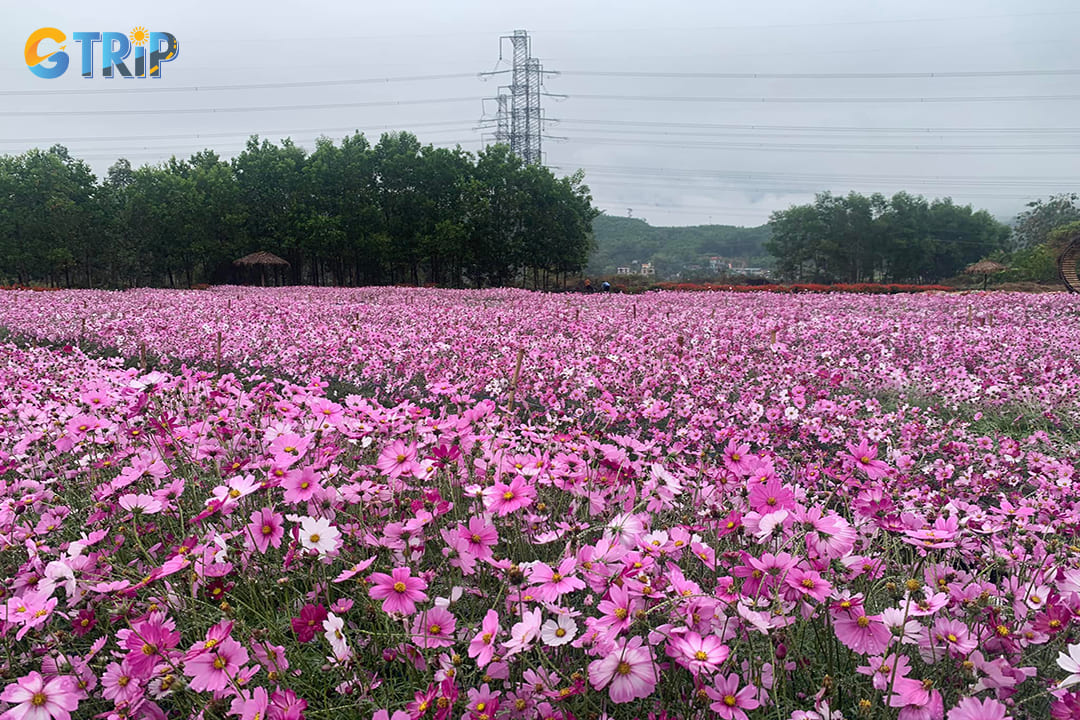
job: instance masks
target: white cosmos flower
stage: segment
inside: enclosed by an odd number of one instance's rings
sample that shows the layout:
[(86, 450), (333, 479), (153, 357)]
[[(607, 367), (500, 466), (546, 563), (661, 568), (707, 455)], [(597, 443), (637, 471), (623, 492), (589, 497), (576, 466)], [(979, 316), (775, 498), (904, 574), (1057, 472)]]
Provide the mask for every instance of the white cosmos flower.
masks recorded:
[(305, 549), (316, 550), (321, 557), (337, 549), (340, 537), (340, 532), (328, 519), (305, 517), (300, 520), (301, 525), (300, 540)]
[(1080, 682), (1080, 644), (1072, 644), (1068, 646), (1068, 654), (1060, 652), (1057, 660), (1058, 666), (1071, 674), (1059, 683), (1059, 688), (1069, 687)]
[(541, 639), (546, 646), (557, 647), (563, 645), (572, 641), (576, 636), (578, 629), (577, 623), (570, 617), (565, 615), (561, 615), (556, 619), (549, 619), (541, 626)]

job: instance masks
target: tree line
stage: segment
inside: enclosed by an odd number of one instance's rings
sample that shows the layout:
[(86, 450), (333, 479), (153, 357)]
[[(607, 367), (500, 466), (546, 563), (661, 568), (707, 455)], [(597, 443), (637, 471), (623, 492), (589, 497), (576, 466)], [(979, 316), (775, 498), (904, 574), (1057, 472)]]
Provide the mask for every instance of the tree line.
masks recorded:
[(0, 157), (0, 283), (95, 287), (176, 286), (237, 281), (233, 260), (255, 251), (269, 251), (289, 261), (286, 282), (345, 285), (392, 283), (489, 286), (520, 283), (540, 288), (556, 284), (585, 267), (593, 246), (591, 223), (597, 213), (581, 172), (559, 179), (541, 165), (526, 165), (504, 145), (490, 146), (476, 154), (422, 144), (411, 133), (385, 133), (374, 146), (359, 132), (337, 143), (322, 137), (310, 153), (287, 139), (278, 144), (252, 136), (237, 157), (227, 162), (211, 150), (139, 168), (120, 158), (99, 182), (85, 162), (71, 156), (63, 146)]
[(887, 198), (880, 193), (867, 196), (854, 192), (842, 197), (825, 192), (817, 194), (813, 203), (774, 212), (770, 217), (771, 235), (765, 247), (776, 259), (776, 272), (782, 279), (818, 283), (849, 282), (928, 283), (955, 276), (968, 264), (1009, 248), (1011, 229), (991, 216), (988, 212), (954, 204), (950, 198), (932, 200), (902, 192)]

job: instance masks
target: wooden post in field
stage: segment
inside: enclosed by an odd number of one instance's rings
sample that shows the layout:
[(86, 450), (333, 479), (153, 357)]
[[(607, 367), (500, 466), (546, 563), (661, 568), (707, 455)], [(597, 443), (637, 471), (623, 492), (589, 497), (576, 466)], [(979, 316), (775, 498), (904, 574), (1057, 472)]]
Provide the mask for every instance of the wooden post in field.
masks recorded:
[(524, 348), (520, 348), (517, 355), (514, 372), (512, 377), (511, 388), (511, 393), (509, 407), (509, 411), (513, 412), (516, 398), (516, 394), (520, 373), (521, 366), (524, 354)]
[(222, 343), (222, 338), (221, 331), (218, 331), (216, 337), (216, 345), (215, 352), (216, 366), (217, 372), (220, 373), (221, 367), (222, 355), (221, 357)]
[(680, 358), (682, 357), (685, 340), (684, 336), (681, 333), (677, 338), (678, 351), (677, 352)]
[(776, 345), (777, 333), (776, 329), (772, 329), (770, 332), (770, 345)]
[(637, 316), (637, 312), (636, 305), (635, 303), (632, 307), (633, 313), (633, 319), (636, 320)]
[(580, 307), (575, 308), (575, 321), (578, 321), (580, 318)]

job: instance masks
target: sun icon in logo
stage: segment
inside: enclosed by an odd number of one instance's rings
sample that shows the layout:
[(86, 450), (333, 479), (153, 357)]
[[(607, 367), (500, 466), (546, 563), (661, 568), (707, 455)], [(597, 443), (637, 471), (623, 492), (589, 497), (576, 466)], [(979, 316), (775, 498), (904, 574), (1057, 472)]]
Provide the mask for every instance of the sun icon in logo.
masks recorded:
[(137, 26), (129, 33), (129, 37), (132, 43), (137, 46), (143, 46), (147, 44), (149, 35), (145, 27), (141, 26)]

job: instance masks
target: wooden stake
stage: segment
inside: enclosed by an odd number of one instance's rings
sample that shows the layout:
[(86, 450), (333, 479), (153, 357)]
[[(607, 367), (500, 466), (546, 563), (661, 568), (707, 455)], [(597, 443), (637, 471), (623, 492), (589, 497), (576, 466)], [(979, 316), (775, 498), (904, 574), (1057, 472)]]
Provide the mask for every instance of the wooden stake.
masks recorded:
[(632, 306), (633, 315), (633, 319), (636, 320), (637, 316), (637, 313), (636, 304)]
[(518, 352), (511, 384), (511, 393), (509, 407), (510, 412), (513, 412), (516, 398), (516, 394), (520, 373), (521, 366), (525, 350), (522, 347)]
[(774, 329), (770, 331), (770, 345), (774, 345), (776, 344), (777, 336), (777, 331)]
[(969, 305), (967, 311), (967, 323), (970, 327), (973, 323), (973, 320), (972, 307), (973, 306)]
[(220, 373), (221, 367), (221, 360), (222, 338), (221, 331), (218, 331), (216, 337), (216, 350), (215, 354), (217, 371)]
[(575, 309), (575, 321), (578, 321), (580, 318), (580, 307), (579, 307)]

